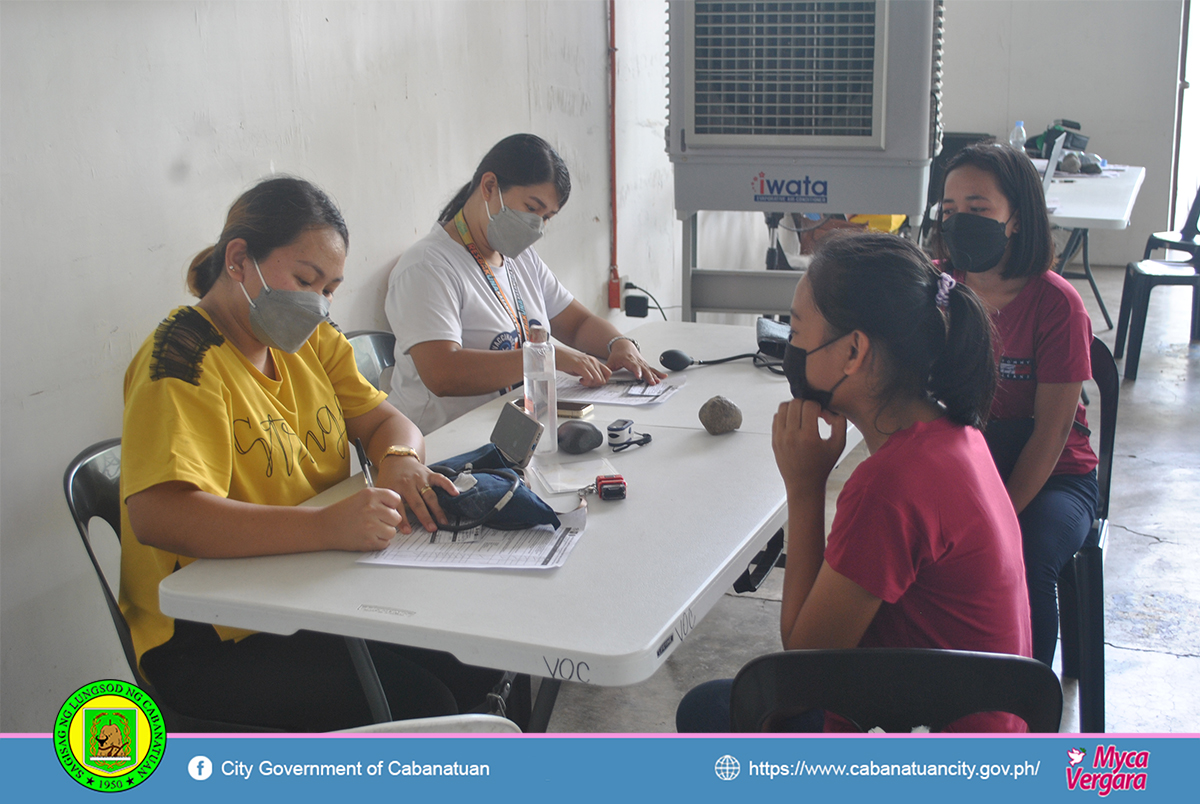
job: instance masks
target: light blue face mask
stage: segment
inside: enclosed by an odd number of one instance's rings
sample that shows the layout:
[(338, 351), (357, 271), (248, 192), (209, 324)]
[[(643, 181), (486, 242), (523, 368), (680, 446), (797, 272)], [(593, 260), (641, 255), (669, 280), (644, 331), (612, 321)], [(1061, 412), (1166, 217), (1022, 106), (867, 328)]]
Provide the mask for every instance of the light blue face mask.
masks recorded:
[(489, 220), (486, 237), (490, 246), (507, 258), (514, 258), (525, 251), (542, 237), (544, 232), (544, 222), (540, 216), (530, 212), (522, 212), (505, 206), (502, 194), (497, 186), (497, 191), (501, 201), (501, 210), (493, 217), (485, 200), (485, 207)]
[(304, 345), (322, 321), (328, 320), (329, 301), (323, 294), (315, 292), (272, 289), (266, 284), (257, 261), (252, 259), (263, 286), (256, 300), (251, 300), (243, 282), (239, 284), (250, 305), (249, 320), (252, 331), (257, 339), (266, 346), (294, 354)]

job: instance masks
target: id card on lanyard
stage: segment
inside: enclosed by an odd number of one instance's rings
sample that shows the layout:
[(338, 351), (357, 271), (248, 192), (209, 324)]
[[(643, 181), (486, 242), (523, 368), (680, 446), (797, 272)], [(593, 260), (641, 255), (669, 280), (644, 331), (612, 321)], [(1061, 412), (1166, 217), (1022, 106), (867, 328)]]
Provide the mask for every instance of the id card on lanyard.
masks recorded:
[(529, 326), (526, 311), (515, 280), (510, 269), (509, 276), (516, 304), (515, 311), (504, 291), (500, 286), (491, 267), (484, 259), (473, 241), (461, 210), (454, 216), (454, 223), (462, 241), (481, 269), (489, 286), (514, 323), (518, 333), (518, 348), (528, 339)]

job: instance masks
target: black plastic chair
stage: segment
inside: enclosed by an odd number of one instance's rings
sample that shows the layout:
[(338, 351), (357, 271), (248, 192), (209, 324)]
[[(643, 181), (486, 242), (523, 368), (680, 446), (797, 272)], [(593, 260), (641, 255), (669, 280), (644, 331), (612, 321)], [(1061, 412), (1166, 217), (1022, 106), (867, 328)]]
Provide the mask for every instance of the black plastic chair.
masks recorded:
[[(1114, 353), (1117, 359), (1124, 355), (1127, 335), (1129, 352), (1125, 364), (1124, 377), (1128, 380), (1136, 380), (1150, 295), (1154, 287), (1161, 285), (1192, 286), (1192, 301), (1190, 341), (1200, 340), (1200, 273), (1196, 270), (1200, 259), (1200, 239), (1197, 228), (1197, 220), (1200, 215), (1200, 189), (1198, 189), (1184, 226), (1179, 232), (1158, 232), (1149, 236), (1142, 261), (1128, 264), (1123, 286)], [(1192, 255), (1188, 261), (1171, 261), (1150, 259), (1152, 252), (1164, 249), (1188, 252)]]
[(1186, 262), (1171, 262), (1149, 259), (1127, 265), (1117, 329), (1115, 355), (1118, 359), (1123, 356), (1128, 334), (1128, 353), (1123, 374), (1126, 380), (1136, 380), (1150, 296), (1152, 288), (1162, 285), (1190, 285), (1192, 289), (1192, 304), (1190, 337), (1192, 341), (1200, 340), (1200, 274), (1197, 269), (1200, 253), (1196, 253)]
[(381, 387), (382, 375), (384, 370), (395, 365), (395, 336), (390, 332), (366, 330), (359, 330), (345, 334), (354, 349), (356, 362), (360, 373), (379, 390), (390, 390)]
[(856, 649), (787, 651), (759, 657), (743, 667), (734, 680), (731, 698), (732, 729), (738, 732), (778, 731), (788, 718), (815, 707), (840, 715), (862, 732), (878, 727), (887, 732), (909, 732), (924, 725), (937, 732), (963, 717), (980, 712), (1004, 711), (1021, 717), (1032, 732), (1058, 732), (1063, 704), (1061, 685), (1052, 669), (1033, 659), (1004, 654), (930, 649)]
[(183, 715), (166, 706), (152, 684), (140, 674), (129, 628), (107, 577), (92, 546), (89, 524), (94, 517), (100, 517), (111, 526), (119, 542), (121, 537), (120, 492), (120, 438), (115, 438), (96, 443), (82, 451), (69, 465), (64, 475), (64, 491), (67, 503), (94, 568), (135, 683), (155, 700), (164, 717), (168, 732), (225, 732), (268, 731), (257, 727), (201, 719)]
[(1078, 679), (1080, 730), (1086, 733), (1101, 733), (1105, 728), (1104, 564), (1109, 532), (1108, 514), (1120, 381), (1114, 360), (1105, 343), (1094, 337), (1091, 348), (1092, 375), (1100, 391), (1100, 432), (1097, 474), (1099, 493), (1097, 516), (1082, 547), (1060, 573), (1058, 587), (1063, 676)]
[(1157, 232), (1150, 235), (1144, 252), (1143, 259), (1149, 259), (1153, 251), (1161, 249), (1185, 251), (1193, 255), (1200, 253), (1200, 229), (1198, 225), (1200, 217), (1200, 187), (1198, 187), (1196, 195), (1193, 201), (1183, 227), (1177, 232)]

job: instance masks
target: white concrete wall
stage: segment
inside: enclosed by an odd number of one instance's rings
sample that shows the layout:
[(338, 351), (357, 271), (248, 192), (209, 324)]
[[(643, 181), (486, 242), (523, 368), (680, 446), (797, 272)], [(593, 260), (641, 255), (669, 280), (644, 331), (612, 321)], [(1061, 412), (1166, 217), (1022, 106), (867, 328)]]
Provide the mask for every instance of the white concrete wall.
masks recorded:
[[(1094, 264), (1122, 265), (1141, 256), (1148, 233), (1168, 228), (1168, 219), (1182, 7), (1180, 0), (948, 0), (946, 7), (944, 109), (947, 131), (991, 132), (1005, 141), (1016, 119), (1023, 119), (1030, 137), (1058, 118), (1077, 120), (1090, 138), (1088, 148), (1113, 162), (1146, 166), (1147, 173), (1128, 229), (1119, 232), (1094, 230), (1090, 233), (1091, 259)], [(1119, 299), (1106, 300), (1114, 318)]]
[[(566, 284), (588, 307), (603, 313), (609, 255), (606, 2), (439, 2), (166, 3), (4, 3), (0, 5), (2, 208), (0, 251), (3, 342), (0, 609), (0, 731), (49, 731), (54, 711), (75, 687), (100, 677), (128, 677), (102, 598), (62, 499), (61, 473), (80, 448), (120, 433), (123, 372), (134, 351), (171, 307), (189, 301), (183, 282), (189, 258), (218, 237), (227, 207), (239, 193), (272, 171), (298, 174), (323, 186), (341, 205), (352, 234), (346, 281), (333, 306), (334, 318), (345, 328), (386, 328), (382, 297), (388, 271), (400, 253), (428, 230), (439, 210), (498, 138), (519, 131), (537, 132), (558, 147), (572, 171), (574, 193), (538, 249)], [(678, 300), (670, 166), (665, 154), (665, 6), (659, 2), (618, 2), (620, 251), (622, 271)]]
[[(339, 291), (333, 314), (345, 328), (383, 328), (382, 292), (391, 263), (420, 236), (492, 142), (514, 131), (534, 131), (557, 145), (571, 168), (575, 190), (538, 251), (585, 304), (602, 313), (609, 259), (605, 2), (428, 0), (424, 2), (262, 3), (0, 3), (0, 644), (0, 731), (48, 731), (53, 712), (75, 687), (98, 678), (127, 675), (102, 600), (61, 496), (61, 471), (82, 447), (120, 432), (122, 376), (132, 353), (171, 306), (187, 302), (183, 275), (192, 255), (217, 238), (228, 204), (271, 170), (302, 175), (325, 187), (340, 202), (352, 232), (346, 287)], [(1129, 231), (1094, 238), (1096, 262), (1122, 263), (1140, 251), (1147, 231), (1165, 227), (1181, 2), (985, 2), (950, 0), (947, 16), (946, 115), (950, 129), (1006, 132), (1018, 115), (1033, 127), (1063, 115), (1082, 121), (1097, 150), (1114, 161), (1144, 164), (1150, 170)], [(680, 295), (671, 170), (664, 151), (666, 7), (655, 0), (619, 0), (618, 177), (621, 271), (652, 291), (676, 319)], [(724, 246), (743, 239), (746, 268), (762, 265), (766, 227), (713, 213), (711, 237)]]

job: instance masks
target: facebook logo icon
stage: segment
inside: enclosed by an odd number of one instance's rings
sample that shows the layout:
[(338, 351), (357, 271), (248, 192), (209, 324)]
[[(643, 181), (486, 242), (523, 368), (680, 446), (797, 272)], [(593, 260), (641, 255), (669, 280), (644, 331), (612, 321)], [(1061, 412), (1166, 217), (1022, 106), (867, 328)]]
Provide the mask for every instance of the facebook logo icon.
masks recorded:
[(201, 781), (210, 777), (212, 772), (212, 762), (205, 756), (199, 755), (192, 758), (188, 764), (188, 772), (193, 779)]

